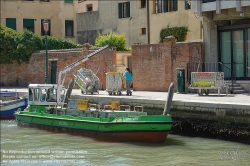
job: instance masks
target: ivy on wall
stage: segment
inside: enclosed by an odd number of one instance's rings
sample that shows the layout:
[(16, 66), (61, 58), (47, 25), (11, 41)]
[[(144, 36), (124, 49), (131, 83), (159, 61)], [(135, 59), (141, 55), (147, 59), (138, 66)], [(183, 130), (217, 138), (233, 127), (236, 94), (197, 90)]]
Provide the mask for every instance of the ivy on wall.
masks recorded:
[[(1, 43), (0, 48), (0, 64), (10, 64), (14, 61), (17, 61), (19, 65), (23, 62), (29, 62), (29, 59), (33, 52), (37, 50), (45, 50), (45, 36), (41, 37), (34, 33), (28, 30), (24, 30), (23, 32), (16, 32), (15, 30), (2, 26), (0, 26), (0, 39)], [(81, 45), (66, 39), (56, 38), (48, 36), (48, 50), (59, 49), (81, 48)]]
[(181, 42), (185, 41), (188, 30), (188, 27), (184, 26), (180, 27), (170, 27), (168, 24), (167, 28), (162, 29), (160, 32), (160, 43), (162, 43), (165, 37), (172, 36), (173, 36), (178, 40), (176, 41)]

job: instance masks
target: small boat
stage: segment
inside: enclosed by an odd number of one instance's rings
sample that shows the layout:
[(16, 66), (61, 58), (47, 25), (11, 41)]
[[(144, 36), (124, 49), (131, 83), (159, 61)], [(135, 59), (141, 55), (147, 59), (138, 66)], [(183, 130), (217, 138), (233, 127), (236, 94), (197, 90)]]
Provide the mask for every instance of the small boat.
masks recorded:
[[(88, 100), (68, 99), (67, 107), (58, 106), (54, 99), (56, 96), (55, 91), (56, 90), (50, 87), (55, 87), (55, 85), (49, 84), (29, 84), (29, 106), (24, 110), (20, 110), (15, 113), (16, 120), (20, 126), (21, 125), (42, 128), (54, 131), (68, 132), (74, 134), (79, 134), (103, 140), (119, 141), (126, 142), (130, 141), (137, 142), (164, 142), (166, 139), (168, 134), (171, 130), (173, 123), (171, 116), (164, 109), (163, 115), (147, 115), (142, 106), (137, 106), (131, 111), (129, 105), (120, 105), (119, 101), (114, 101), (104, 104), (99, 103), (91, 104)], [(50, 98), (45, 93), (49, 91)], [(65, 91), (63, 87), (61, 91)], [(170, 103), (171, 105), (172, 97)], [(170, 105), (168, 105), (169, 109)]]
[(18, 92), (5, 91), (1, 91), (0, 94), (0, 119), (13, 119), (15, 118), (14, 114), (20, 107), (20, 109), (24, 109), (26, 108), (28, 104), (28, 100), (27, 98), (23, 98), (19, 97), (19, 96)]

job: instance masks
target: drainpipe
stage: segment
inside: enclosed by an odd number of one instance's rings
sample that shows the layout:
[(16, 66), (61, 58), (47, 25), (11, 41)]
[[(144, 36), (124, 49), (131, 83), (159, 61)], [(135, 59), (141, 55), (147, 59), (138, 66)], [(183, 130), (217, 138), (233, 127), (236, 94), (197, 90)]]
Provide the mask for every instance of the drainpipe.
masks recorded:
[(147, 0), (147, 7), (146, 5), (147, 9), (147, 23), (148, 31), (147, 29), (148, 35), (148, 44), (150, 44), (150, 23), (149, 10), (149, 0)]

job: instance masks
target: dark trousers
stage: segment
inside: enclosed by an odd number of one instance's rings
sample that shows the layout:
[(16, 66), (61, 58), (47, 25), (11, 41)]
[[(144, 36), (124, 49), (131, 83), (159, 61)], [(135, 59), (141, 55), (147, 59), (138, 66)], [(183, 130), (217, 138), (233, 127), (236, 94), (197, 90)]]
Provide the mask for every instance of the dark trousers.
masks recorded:
[(130, 86), (131, 88), (132, 81), (130, 80), (126, 80), (126, 86), (127, 94), (129, 95), (131, 91)]

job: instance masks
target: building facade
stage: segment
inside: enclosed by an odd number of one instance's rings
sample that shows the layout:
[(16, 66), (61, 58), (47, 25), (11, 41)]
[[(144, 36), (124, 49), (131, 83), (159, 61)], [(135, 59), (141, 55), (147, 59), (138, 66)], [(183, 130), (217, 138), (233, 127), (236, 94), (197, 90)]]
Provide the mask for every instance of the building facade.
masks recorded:
[(94, 44), (95, 40), (99, 34), (106, 34), (111, 32), (124, 33), (127, 41), (127, 46), (133, 45), (134, 43), (149, 44), (159, 43), (160, 39), (159, 33), (163, 28), (179, 26), (187, 26), (189, 30), (187, 35), (186, 40), (193, 40), (202, 39), (202, 27), (201, 29), (202, 22), (191, 12), (189, 4), (185, 1), (177, 0), (157, 0), (115, 1), (103, 1), (84, 1), (79, 6), (77, 14), (77, 41), (82, 44), (87, 43)]
[(47, 19), (50, 23), (48, 34), (53, 37), (66, 38), (76, 42), (76, 27), (77, 29), (76, 14), (78, 5), (78, 1), (74, 0), (64, 0), (60, 1), (50, 0), (9, 0), (7, 1), (1, 1), (1, 25), (9, 27), (19, 32), (24, 31), (22, 30), (27, 29), (39, 35), (44, 35), (45, 33), (43, 29), (43, 25), (42, 23), (44, 19)]
[(246, 0), (233, 0), (229, 1), (217, 0), (206, 0), (200, 1), (192, 0), (191, 3), (192, 12), (198, 17), (202, 20), (204, 20), (204, 26), (203, 24), (204, 33), (205, 55), (205, 62), (219, 62), (223, 64), (222, 71), (230, 70), (232, 72), (225, 72), (225, 78), (229, 78), (233, 76), (238, 82), (244, 85), (246, 89), (250, 89), (250, 23), (250, 1)]

